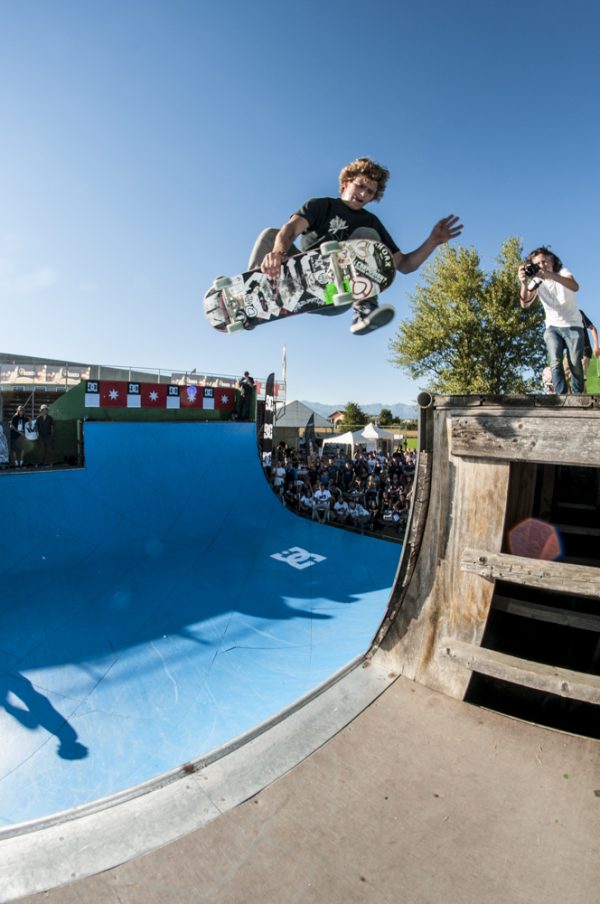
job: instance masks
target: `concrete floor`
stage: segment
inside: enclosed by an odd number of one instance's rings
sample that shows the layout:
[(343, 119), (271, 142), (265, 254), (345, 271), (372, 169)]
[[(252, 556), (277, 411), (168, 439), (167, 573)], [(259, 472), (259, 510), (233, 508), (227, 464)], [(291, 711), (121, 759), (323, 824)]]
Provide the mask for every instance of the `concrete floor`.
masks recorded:
[(33, 904), (97, 904), (177, 904), (182, 901), (233, 904), (285, 901), (292, 904), (522, 904), (597, 904), (600, 899), (600, 743), (527, 724), (453, 700), (400, 678), (365, 711), (305, 761), (257, 795), (207, 825), (158, 850), (86, 880), (19, 900)]

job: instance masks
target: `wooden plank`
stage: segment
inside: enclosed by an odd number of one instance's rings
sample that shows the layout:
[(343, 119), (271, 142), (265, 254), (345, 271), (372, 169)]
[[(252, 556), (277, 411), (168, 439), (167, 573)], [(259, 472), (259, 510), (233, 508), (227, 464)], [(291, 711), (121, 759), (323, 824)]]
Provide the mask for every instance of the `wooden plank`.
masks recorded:
[(446, 410), (475, 409), (488, 412), (511, 410), (521, 412), (525, 417), (528, 412), (536, 416), (551, 415), (561, 410), (568, 409), (569, 415), (576, 416), (580, 414), (586, 418), (600, 408), (600, 397), (584, 395), (569, 395), (565, 396), (545, 395), (534, 396), (530, 395), (488, 395), (476, 394), (467, 396), (434, 396), (432, 406), (435, 410), (442, 411)]
[(585, 536), (591, 536), (600, 537), (600, 528), (596, 528), (584, 525), (577, 525), (556, 523), (553, 525), (562, 535)]
[(442, 655), (466, 669), (515, 684), (567, 698), (600, 705), (600, 676), (587, 674), (526, 660), (450, 638), (441, 641), (440, 648)]
[(592, 467), (600, 467), (600, 418), (590, 418), (585, 424), (577, 419), (572, 419), (563, 412), (563, 416), (517, 416), (509, 414), (473, 414), (451, 417), (451, 453), (456, 456), (462, 456)]
[(579, 612), (545, 605), (529, 601), (519, 600), (495, 594), (492, 604), (493, 609), (533, 620), (586, 630), (600, 633), (600, 615)]
[(483, 550), (473, 549), (464, 549), (461, 561), (461, 569), (466, 572), (477, 574), (488, 580), (499, 580), (573, 595), (600, 598), (600, 568), (596, 567), (542, 560), (504, 554), (489, 553)]

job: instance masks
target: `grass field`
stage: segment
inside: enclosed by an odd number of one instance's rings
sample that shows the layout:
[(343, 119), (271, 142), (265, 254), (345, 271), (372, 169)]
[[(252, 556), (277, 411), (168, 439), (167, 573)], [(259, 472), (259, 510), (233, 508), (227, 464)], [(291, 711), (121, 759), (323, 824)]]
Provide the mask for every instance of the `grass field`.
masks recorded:
[(592, 358), (590, 362), (585, 386), (587, 394), (600, 394), (600, 358)]

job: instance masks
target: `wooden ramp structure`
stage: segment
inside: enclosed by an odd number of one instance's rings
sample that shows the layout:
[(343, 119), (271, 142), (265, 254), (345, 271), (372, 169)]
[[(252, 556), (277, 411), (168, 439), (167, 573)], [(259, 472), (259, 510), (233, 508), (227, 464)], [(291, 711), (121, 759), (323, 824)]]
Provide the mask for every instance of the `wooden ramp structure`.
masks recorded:
[[(600, 707), (600, 408), (596, 397), (484, 398), (433, 398), (425, 393), (421, 397), (420, 453), (410, 531), (397, 585), (375, 645), (401, 674), (451, 696), (463, 700), (474, 673), (522, 687)], [(572, 667), (557, 665), (552, 639), (545, 650), (538, 629), (525, 657), (510, 651), (510, 637), (497, 636), (492, 621), (499, 613), (512, 619), (512, 633), (521, 649), (524, 626), (554, 625), (563, 631), (586, 632), (582, 650), (571, 652)]]
[(597, 904), (600, 875), (600, 397), (433, 397), (424, 392), (420, 397), (419, 458), (405, 544), (386, 615), (368, 652), (351, 670), (220, 757), (187, 764), (187, 772), (148, 793), (47, 827), (29, 836), (26, 832), (0, 843), (0, 900), (65, 904), (87, 901), (128, 904), (180, 901), (240, 904), (253, 900), (268, 904), (284, 898), (298, 904), (439, 904)]

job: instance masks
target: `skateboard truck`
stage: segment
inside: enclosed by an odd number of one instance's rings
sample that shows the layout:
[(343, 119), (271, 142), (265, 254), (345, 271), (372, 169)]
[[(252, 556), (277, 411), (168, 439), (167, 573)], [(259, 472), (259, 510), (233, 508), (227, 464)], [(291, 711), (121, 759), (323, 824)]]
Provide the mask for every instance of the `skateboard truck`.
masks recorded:
[(338, 262), (339, 253), (343, 251), (341, 244), (335, 241), (330, 241), (320, 244), (320, 254), (325, 257), (330, 257), (337, 293), (333, 295), (332, 302), (334, 306), (348, 305), (354, 303), (354, 297), (351, 292), (347, 292)]
[(246, 317), (245, 313), (235, 305), (235, 300), (230, 291), (233, 282), (231, 278), (224, 276), (216, 279), (213, 284), (215, 289), (221, 293), (223, 301), (228, 312), (232, 318), (232, 322), (228, 323), (226, 327), (227, 332), (235, 332), (244, 329)]

